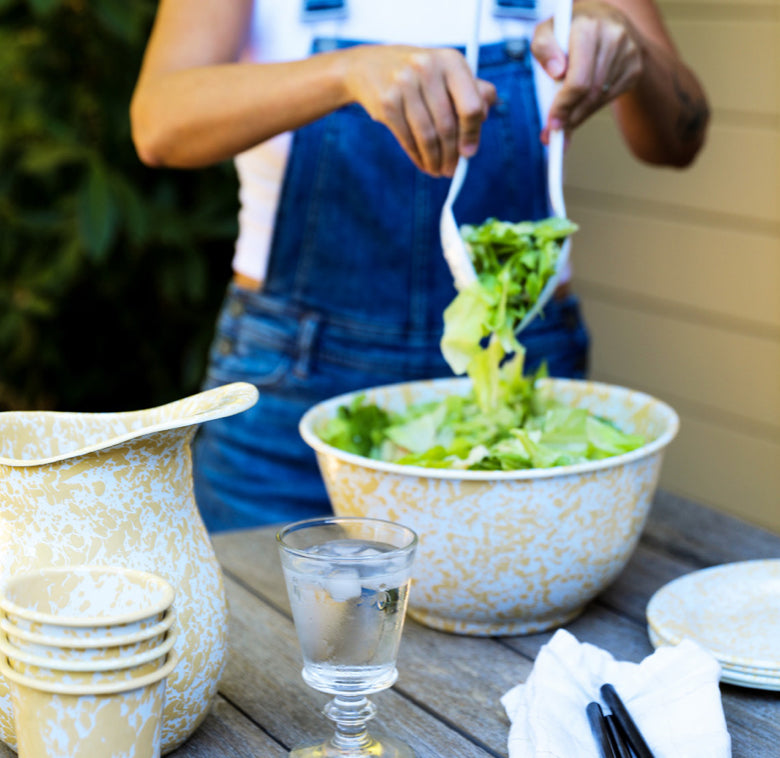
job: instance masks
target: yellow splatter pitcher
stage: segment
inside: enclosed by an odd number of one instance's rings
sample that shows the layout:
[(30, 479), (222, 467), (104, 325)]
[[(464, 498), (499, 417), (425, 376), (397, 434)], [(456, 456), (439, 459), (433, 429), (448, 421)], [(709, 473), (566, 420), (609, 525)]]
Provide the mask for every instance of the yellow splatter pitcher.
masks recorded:
[[(180, 660), (168, 679), (161, 750), (168, 753), (184, 742), (204, 719), (224, 668), (227, 649), (227, 607), (221, 571), (194, 499), (190, 443), (199, 423), (243, 412), (257, 402), (257, 388), (247, 383), (233, 383), (155, 408), (121, 413), (0, 412), (0, 580), (43, 566), (115, 565), (155, 572), (171, 582), (176, 592), (177, 636), (175, 650)], [(0, 676), (0, 739), (12, 748), (16, 747), (12, 706), (6, 680)]]

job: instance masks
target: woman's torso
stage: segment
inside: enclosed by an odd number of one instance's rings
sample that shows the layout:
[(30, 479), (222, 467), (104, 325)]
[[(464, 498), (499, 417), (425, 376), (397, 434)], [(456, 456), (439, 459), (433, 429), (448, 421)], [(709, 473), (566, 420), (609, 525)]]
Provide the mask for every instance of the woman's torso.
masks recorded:
[[(476, 0), (397, 0), (382, 2), (375, 0), (347, 0), (346, 18), (336, 20), (323, 19), (302, 23), (303, 0), (256, 0), (242, 59), (246, 61), (269, 62), (299, 59), (308, 56), (315, 37), (333, 37), (350, 40), (440, 46), (460, 46), (465, 44), (473, 33)], [(282, 183), (293, 136), (286, 132), (237, 156), (235, 162), (240, 182), (239, 234), (232, 266), (237, 273), (255, 280), (264, 280), (267, 272)], [(534, 18), (505, 18), (495, 14), (492, 0), (481, 0), (480, 41), (486, 43), (518, 38), (530, 39), (537, 18), (545, 18), (551, 14), (551, 0), (538, 0)], [(540, 114), (547, 112), (552, 92), (550, 79), (534, 62), (533, 73), (538, 98), (537, 105)]]

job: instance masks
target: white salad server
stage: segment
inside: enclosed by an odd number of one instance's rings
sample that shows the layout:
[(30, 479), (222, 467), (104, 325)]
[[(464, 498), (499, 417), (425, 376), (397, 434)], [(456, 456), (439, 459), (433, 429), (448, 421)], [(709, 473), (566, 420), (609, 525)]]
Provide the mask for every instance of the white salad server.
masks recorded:
[[(560, 218), (567, 218), (563, 189), (563, 160), (565, 136), (563, 130), (552, 130), (549, 137), (548, 154), (548, 189), (551, 208), (554, 215)], [(554, 273), (547, 282), (537, 300), (525, 315), (516, 331), (520, 332), (534, 319), (551, 298), (568, 263), (570, 248), (570, 238), (566, 237), (562, 245)], [(564, 53), (568, 54), (568, 47), (571, 24), (572, 0), (557, 0), (553, 20), (555, 38)]]
[[(468, 166), (468, 159), (460, 156), (440, 215), (440, 236), (444, 255), (453, 277), (456, 289), (462, 290), (478, 280), (466, 244), (462, 238), (453, 211), (453, 205), (459, 193), (466, 175)], [(481, 14), (481, 0), (475, 0), (475, 17), (472, 36), (466, 47), (466, 60), (472, 72), (476, 74), (479, 54), (479, 33)]]

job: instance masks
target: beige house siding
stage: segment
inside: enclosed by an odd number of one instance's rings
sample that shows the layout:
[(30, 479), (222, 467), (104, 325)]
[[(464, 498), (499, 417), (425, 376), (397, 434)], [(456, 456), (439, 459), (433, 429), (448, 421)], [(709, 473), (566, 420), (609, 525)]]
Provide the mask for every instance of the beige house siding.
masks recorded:
[(689, 0), (660, 3), (670, 30), (683, 55), (700, 75), (711, 101), (713, 116), (707, 146), (693, 167), (682, 172), (639, 165), (619, 144), (617, 132), (607, 114), (596, 116), (575, 135), (566, 158), (567, 212), (581, 227), (573, 243), (575, 278), (593, 338), (591, 377), (644, 390), (669, 402), (681, 414), (681, 432), (667, 453), (660, 485), (780, 533), (780, 53), (780, 0)]

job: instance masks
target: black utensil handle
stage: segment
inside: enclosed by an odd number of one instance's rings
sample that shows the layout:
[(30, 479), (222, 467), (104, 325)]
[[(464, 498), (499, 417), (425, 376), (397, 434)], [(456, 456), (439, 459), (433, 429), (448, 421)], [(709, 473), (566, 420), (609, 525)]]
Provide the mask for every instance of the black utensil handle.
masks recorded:
[(600, 749), (602, 758), (620, 758), (613, 750), (608, 731), (608, 729), (603, 712), (599, 704), (595, 702), (590, 702), (586, 708), (586, 713), (590, 724), (591, 730)]
[(604, 684), (600, 690), (602, 697), (614, 715), (620, 727), (625, 734), (632, 749), (638, 758), (654, 758), (653, 754), (647, 745), (642, 735), (615, 689), (611, 684)]
[(632, 758), (632, 754), (630, 748), (626, 742), (620, 729), (615, 716), (610, 714), (605, 716), (605, 720), (613, 750), (617, 758)]

